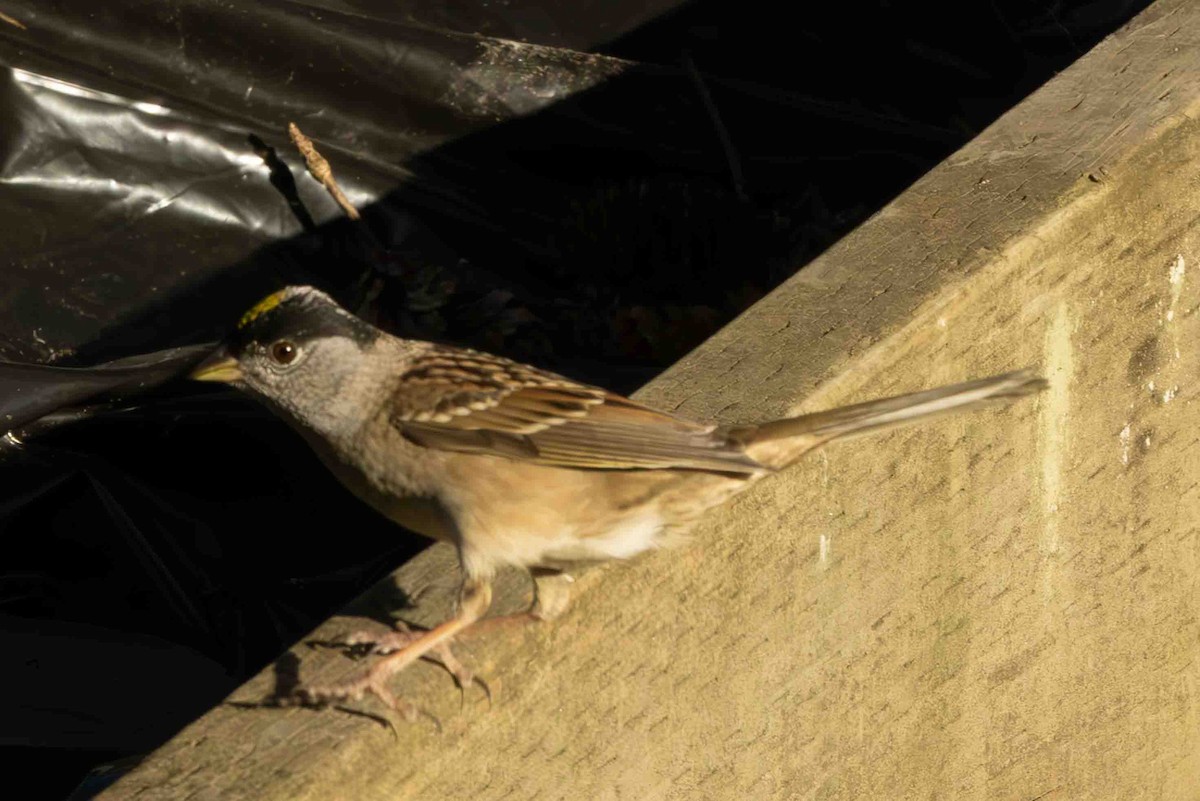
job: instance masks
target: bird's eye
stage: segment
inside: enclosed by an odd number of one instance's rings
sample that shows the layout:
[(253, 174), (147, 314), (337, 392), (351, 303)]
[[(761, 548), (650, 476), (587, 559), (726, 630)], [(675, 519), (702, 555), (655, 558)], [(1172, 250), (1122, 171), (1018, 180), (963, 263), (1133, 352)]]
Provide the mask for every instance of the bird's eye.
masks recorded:
[(273, 361), (280, 365), (287, 365), (293, 362), (298, 354), (298, 350), (296, 346), (293, 342), (286, 340), (280, 340), (272, 344), (270, 350), (270, 354)]

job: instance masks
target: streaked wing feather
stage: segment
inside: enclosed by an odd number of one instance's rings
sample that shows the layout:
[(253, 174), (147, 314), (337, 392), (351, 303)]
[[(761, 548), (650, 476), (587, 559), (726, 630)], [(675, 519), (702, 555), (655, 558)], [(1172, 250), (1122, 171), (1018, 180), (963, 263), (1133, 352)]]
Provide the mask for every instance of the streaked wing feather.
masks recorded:
[(391, 421), (409, 440), (426, 447), (459, 452), (487, 454), (555, 466), (588, 469), (661, 469), (670, 467), (747, 474), (767, 469), (744, 454), (742, 447), (711, 426), (705, 426), (668, 415), (599, 388), (583, 385), (557, 375), (476, 352), (437, 348), (415, 361), (400, 381), (406, 389), (393, 408)]

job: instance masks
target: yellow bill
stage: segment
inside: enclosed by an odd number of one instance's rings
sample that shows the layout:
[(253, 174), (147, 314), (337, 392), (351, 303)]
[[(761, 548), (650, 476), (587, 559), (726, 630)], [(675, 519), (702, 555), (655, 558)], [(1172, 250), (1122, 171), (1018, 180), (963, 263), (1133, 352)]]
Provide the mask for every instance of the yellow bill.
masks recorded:
[(243, 376), (237, 361), (224, 348), (220, 348), (193, 369), (189, 376), (193, 380), (228, 383), (238, 380)]

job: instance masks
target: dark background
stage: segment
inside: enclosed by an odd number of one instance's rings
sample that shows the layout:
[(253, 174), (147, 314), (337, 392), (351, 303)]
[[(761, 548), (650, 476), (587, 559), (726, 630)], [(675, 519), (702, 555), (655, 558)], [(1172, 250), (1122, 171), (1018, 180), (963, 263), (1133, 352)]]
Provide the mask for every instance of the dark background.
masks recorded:
[[(1148, 4), (1142, 0), (1017, 1), (915, 4), (877, 0), (820, 4), (793, 20), (775, 3), (587, 4), (556, 19), (556, 5), (333, 1), (224, 8), (201, 2), (126, 3), (103, 9), (83, 2), (6, 3), (1, 10), (28, 26), (0, 25), (0, 61), (24, 74), (61, 79), (101, 94), (84, 97), (10, 80), (0, 98), (5, 260), (0, 286), (0, 356), (76, 364), (214, 338), (262, 294), (288, 282), (313, 281), (356, 303), (372, 287), (364, 312), (395, 332), (483, 347), (628, 392), (690, 350)], [(206, 709), (353, 596), (424, 545), (351, 500), (282, 424), (237, 395), (180, 384), (157, 390), (143, 408), (58, 430), (0, 455), (0, 630), (6, 634), (0, 737), (11, 787), (28, 781), (61, 799), (93, 765), (146, 751)], [(316, 139), (345, 186), (368, 198), (365, 228), (345, 222), (306, 175), (282, 128), (293, 117)], [(557, 79), (531, 87), (518, 52), (480, 60), (476, 33), (562, 48), (531, 54)], [(274, 171), (228, 168), (268, 154)], [(628, 62), (597, 61), (574, 51), (592, 51)], [(156, 196), (181, 200), (154, 210)]]

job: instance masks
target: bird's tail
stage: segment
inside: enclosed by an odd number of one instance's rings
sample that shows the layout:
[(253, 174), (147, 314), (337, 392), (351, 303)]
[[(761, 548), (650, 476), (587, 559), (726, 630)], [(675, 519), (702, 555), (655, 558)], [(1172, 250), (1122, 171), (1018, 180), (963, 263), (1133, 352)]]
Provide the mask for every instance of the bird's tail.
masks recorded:
[(919, 392), (882, 399), (765, 423), (738, 431), (737, 437), (748, 444), (766, 442), (807, 435), (821, 443), (903, 425), (955, 412), (995, 405), (1038, 392), (1047, 387), (1047, 382), (1030, 368), (1015, 372)]

